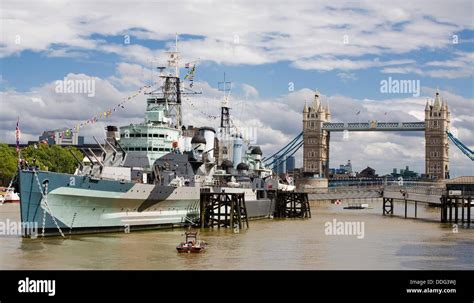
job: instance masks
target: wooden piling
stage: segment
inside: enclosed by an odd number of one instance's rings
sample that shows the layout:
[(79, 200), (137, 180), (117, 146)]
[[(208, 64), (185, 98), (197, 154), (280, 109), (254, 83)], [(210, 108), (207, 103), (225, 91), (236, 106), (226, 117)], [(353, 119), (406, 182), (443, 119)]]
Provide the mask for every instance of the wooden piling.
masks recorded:
[(458, 221), (458, 198), (455, 198), (455, 206), (454, 204), (455, 212), (455, 222), (457, 225)]
[(407, 218), (407, 199), (404, 199), (405, 203), (405, 218)]
[(383, 215), (393, 215), (394, 206), (393, 203), (393, 199), (387, 198), (383, 198)]
[(295, 192), (277, 192), (275, 212), (274, 216), (281, 218), (311, 218), (311, 212), (307, 193)]
[(449, 201), (449, 221), (450, 223), (453, 222), (453, 204), (451, 198)]
[(470, 195), (468, 199), (467, 212), (467, 222), (468, 226), (470, 225), (471, 221), (471, 197)]
[(207, 192), (205, 193), (201, 193), (200, 205), (201, 213), (201, 227), (217, 227), (218, 229), (222, 227), (227, 228), (234, 228), (236, 223), (241, 230), (244, 226), (249, 227), (244, 193), (213, 193)]

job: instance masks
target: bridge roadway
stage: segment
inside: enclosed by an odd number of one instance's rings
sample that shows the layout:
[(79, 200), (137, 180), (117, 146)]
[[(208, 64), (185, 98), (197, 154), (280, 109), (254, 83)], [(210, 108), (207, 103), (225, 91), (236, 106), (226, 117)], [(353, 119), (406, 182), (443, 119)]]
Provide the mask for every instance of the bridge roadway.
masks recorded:
[(308, 193), (308, 200), (333, 200), (356, 199), (360, 199), (381, 198), (381, 195), (383, 188), (382, 186), (377, 186), (357, 187), (350, 186), (346, 187), (340, 187), (323, 189), (319, 189), (315, 192)]
[(441, 204), (441, 197), (445, 190), (444, 188), (436, 184), (415, 184), (403, 185), (401, 186), (395, 183), (396, 184), (367, 186), (361, 186), (357, 187), (353, 186), (347, 186), (333, 187), (325, 189), (318, 189), (315, 191), (308, 194), (309, 200), (330, 200), (359, 199), (382, 198), (398, 200), (416, 201), (416, 202), (432, 204)]
[(405, 186), (390, 185), (384, 187), (383, 194), (383, 198), (389, 199), (400, 200), (414, 201), (424, 203), (441, 205), (441, 198), (445, 190), (444, 188), (432, 186), (417, 186), (413, 187)]
[(425, 122), (386, 122), (370, 121), (368, 122), (351, 122), (347, 123), (337, 122), (334, 123), (328, 122), (323, 123), (323, 129), (327, 131), (391, 131), (426, 131)]

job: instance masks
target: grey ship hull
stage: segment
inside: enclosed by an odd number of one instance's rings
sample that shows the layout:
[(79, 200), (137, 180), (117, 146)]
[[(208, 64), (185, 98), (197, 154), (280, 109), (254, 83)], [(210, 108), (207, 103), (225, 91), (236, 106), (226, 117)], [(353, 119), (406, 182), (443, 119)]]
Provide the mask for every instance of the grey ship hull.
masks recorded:
[[(95, 180), (88, 177), (48, 172), (20, 171), (20, 203), (21, 221), (29, 226), (37, 226), (40, 234), (44, 225), (46, 235), (54, 235), (59, 234), (58, 225), (64, 234), (81, 233), (167, 228), (186, 225), (199, 218), (200, 204), (199, 200), (200, 194), (200, 187), (177, 187), (115, 181), (109, 180)], [(246, 189), (246, 205), (249, 218), (264, 218), (273, 214), (275, 204), (269, 199), (256, 200), (251, 189)], [(47, 205), (43, 201), (38, 180), (44, 193), (44, 183), (48, 182), (48, 189), (46, 197)]]

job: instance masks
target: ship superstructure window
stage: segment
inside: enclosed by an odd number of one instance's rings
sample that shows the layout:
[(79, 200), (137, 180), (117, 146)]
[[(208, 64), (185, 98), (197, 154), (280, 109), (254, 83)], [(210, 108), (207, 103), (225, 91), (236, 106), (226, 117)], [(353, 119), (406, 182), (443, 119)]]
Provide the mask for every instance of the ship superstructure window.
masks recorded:
[(158, 134), (153, 134), (153, 137), (158, 137)]
[(159, 134), (160, 139), (161, 138), (164, 138), (166, 136), (163, 134)]
[(148, 149), (146, 147), (142, 147), (141, 150), (142, 151), (146, 151)]
[(158, 151), (158, 148), (153, 148), (153, 151)]
[(131, 133), (130, 132), (129, 137), (135, 137), (135, 134)]
[(164, 151), (164, 148), (159, 148), (159, 151)]

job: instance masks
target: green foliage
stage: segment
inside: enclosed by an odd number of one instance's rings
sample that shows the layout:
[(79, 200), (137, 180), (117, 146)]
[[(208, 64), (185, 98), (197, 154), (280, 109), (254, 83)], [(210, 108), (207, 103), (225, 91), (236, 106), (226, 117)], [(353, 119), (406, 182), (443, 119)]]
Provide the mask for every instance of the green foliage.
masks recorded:
[[(84, 157), (81, 151), (74, 147), (63, 147), (56, 145), (37, 144), (37, 148), (31, 146), (21, 149), (21, 157), (27, 161), (30, 166), (36, 165), (42, 170), (64, 173), (74, 173), (77, 166), (77, 162), (71, 154), (71, 150), (80, 161)], [(0, 143), (0, 182), (6, 185), (16, 173), (17, 169), (18, 156), (14, 147), (10, 147), (6, 144)]]
[(22, 158), (28, 161), (29, 165), (36, 165), (42, 170), (46, 170), (54, 172), (65, 173), (74, 173), (75, 169), (77, 166), (77, 162), (71, 154), (70, 150), (75, 154), (78, 159), (82, 160), (83, 156), (82, 152), (81, 152), (74, 147), (62, 147), (58, 145), (53, 145), (39, 144), (36, 149), (33, 145), (23, 149), (22, 148), (21, 154)]
[(17, 154), (15, 148), (11, 148), (6, 144), (0, 143), (0, 183), (4, 184), (8, 184), (13, 176), (16, 174), (17, 168)]

